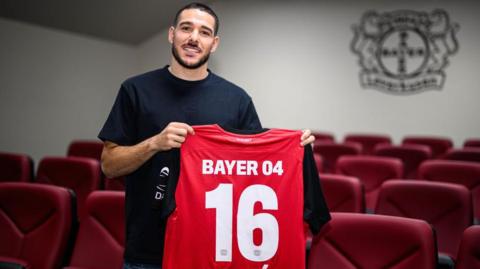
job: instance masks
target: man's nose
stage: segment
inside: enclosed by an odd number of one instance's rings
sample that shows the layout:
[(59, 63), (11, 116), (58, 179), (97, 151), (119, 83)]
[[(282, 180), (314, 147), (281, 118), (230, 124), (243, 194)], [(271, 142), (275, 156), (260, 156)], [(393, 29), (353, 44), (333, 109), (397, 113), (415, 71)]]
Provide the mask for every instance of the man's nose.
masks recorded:
[(198, 40), (199, 33), (198, 30), (194, 30), (191, 32), (190, 39), (192, 41), (197, 42)]

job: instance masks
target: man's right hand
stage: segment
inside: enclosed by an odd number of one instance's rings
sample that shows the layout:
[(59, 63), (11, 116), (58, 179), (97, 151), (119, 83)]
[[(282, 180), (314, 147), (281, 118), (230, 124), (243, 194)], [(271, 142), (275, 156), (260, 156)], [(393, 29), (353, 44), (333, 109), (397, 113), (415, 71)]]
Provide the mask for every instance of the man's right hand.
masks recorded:
[(193, 128), (185, 123), (171, 122), (158, 134), (132, 146), (121, 146), (109, 141), (105, 141), (101, 159), (102, 169), (105, 175), (110, 178), (122, 176), (129, 174), (136, 170), (147, 161), (155, 154), (160, 151), (166, 151), (175, 148), (179, 148), (186, 138), (188, 134), (194, 134)]
[(152, 149), (159, 151), (165, 151), (169, 150), (173, 148), (180, 148), (182, 144), (185, 140), (188, 134), (194, 135), (194, 129), (189, 125), (184, 123), (176, 122), (171, 122), (158, 134), (152, 137), (150, 141)]

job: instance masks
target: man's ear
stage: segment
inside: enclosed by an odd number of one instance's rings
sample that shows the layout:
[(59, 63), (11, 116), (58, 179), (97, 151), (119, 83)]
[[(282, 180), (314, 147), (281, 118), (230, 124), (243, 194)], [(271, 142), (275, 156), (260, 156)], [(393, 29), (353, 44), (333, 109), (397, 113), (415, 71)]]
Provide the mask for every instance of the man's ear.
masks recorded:
[(168, 34), (168, 40), (170, 44), (173, 44), (174, 32), (175, 29), (172, 25), (169, 29)]
[(220, 38), (219, 36), (215, 36), (214, 38), (214, 42), (212, 46), (212, 48), (210, 52), (212, 53), (215, 52), (220, 42)]

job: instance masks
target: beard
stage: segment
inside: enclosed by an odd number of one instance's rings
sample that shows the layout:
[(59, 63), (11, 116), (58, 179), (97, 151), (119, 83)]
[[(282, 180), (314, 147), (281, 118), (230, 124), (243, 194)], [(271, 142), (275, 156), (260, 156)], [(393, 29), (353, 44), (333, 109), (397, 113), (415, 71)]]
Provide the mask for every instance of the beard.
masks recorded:
[(202, 66), (208, 61), (210, 54), (210, 52), (206, 54), (200, 59), (195, 63), (188, 64), (188, 63), (183, 60), (180, 56), (178, 51), (174, 44), (172, 44), (172, 53), (176, 61), (183, 67), (189, 69), (196, 69)]

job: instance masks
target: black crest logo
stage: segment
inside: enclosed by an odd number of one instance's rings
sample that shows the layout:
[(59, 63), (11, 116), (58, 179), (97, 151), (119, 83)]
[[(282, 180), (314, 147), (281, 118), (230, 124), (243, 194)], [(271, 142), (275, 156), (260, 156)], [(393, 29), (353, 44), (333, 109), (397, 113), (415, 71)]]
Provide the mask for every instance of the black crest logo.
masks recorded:
[(458, 44), (455, 35), (459, 28), (458, 24), (451, 22), (446, 11), (438, 9), (430, 13), (407, 10), (401, 10), (379, 14), (374, 11), (367, 11), (363, 16), (359, 25), (354, 25), (355, 36), (351, 44), (351, 50), (359, 56), (359, 63), (361, 67), (360, 81), (363, 88), (371, 88), (394, 94), (405, 94), (416, 93), (431, 89), (442, 90), (446, 77), (444, 69), (448, 64), (448, 57), (458, 51)]

